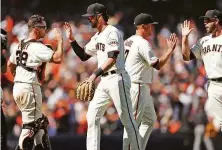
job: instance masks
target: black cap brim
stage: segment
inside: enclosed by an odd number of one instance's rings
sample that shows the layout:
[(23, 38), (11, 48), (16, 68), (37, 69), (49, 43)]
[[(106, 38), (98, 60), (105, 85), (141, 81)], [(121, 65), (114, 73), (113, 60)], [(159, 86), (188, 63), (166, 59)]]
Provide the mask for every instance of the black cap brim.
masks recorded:
[(154, 25), (158, 24), (158, 22), (154, 22), (152, 23), (148, 23), (150, 24), (154, 24)]
[(205, 16), (200, 16), (199, 19), (209, 19), (211, 17)]
[[(156, 25), (159, 23), (157, 22), (151, 22), (153, 23), (148, 23), (146, 24), (151, 24)], [(139, 26), (143, 24), (137, 24), (139, 25), (134, 24), (134, 26)]]
[(95, 15), (96, 14), (83, 14), (82, 17), (91, 17)]

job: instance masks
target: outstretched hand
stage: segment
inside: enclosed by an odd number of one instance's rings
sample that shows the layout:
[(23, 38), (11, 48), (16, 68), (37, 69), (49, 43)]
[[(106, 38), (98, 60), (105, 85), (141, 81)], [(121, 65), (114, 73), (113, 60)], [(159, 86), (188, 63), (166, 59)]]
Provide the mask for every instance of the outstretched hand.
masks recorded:
[(177, 41), (177, 37), (175, 33), (171, 34), (169, 39), (166, 39), (168, 48), (174, 50), (176, 46)]
[(74, 38), (72, 29), (69, 23), (65, 22), (64, 26), (66, 35), (67, 37), (70, 41), (74, 41), (75, 39)]
[(188, 36), (191, 32), (193, 29), (192, 27), (191, 29), (190, 22), (191, 21), (185, 20), (183, 24), (181, 24), (182, 32), (182, 36)]
[(62, 34), (60, 30), (58, 28), (54, 28), (53, 31), (55, 34), (55, 40), (59, 41), (58, 42), (63, 40)]

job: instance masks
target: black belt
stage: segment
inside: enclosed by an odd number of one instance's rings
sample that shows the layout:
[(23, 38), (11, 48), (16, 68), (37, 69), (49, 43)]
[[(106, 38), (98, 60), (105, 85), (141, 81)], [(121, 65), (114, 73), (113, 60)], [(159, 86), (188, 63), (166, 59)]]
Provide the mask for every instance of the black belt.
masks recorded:
[(208, 79), (211, 81), (222, 82), (222, 77), (218, 78), (216, 78)]
[(102, 77), (104, 77), (108, 75), (114, 74), (118, 73), (114, 70), (107, 72), (103, 74), (102, 73)]

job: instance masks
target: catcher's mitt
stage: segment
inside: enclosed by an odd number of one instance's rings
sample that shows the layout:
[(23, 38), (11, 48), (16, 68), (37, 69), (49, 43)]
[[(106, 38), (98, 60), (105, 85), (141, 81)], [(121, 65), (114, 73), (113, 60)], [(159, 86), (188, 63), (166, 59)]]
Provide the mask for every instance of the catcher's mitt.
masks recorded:
[(94, 81), (90, 82), (86, 80), (82, 82), (77, 86), (76, 95), (77, 98), (83, 101), (91, 101), (93, 98), (95, 91), (95, 83)]

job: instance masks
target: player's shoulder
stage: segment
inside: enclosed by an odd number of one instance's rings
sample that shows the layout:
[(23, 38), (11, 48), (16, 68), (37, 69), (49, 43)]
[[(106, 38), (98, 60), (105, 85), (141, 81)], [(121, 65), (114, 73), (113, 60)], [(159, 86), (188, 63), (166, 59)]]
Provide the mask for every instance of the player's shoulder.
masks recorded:
[(208, 41), (208, 40), (212, 39), (212, 35), (210, 34), (211, 35), (207, 35), (199, 39), (199, 43), (202, 44)]
[(40, 48), (47, 49), (49, 48), (44, 44), (39, 42), (31, 42), (33, 43), (29, 44), (33, 46), (33, 48), (38, 48), (36, 47)]
[(107, 29), (106, 31), (108, 36), (114, 34), (116, 34), (121, 35), (119, 30), (114, 26), (113, 25), (109, 25), (108, 24)]
[(135, 35), (132, 35), (132, 36), (128, 38), (124, 41), (124, 45), (127, 46), (131, 47), (132, 43), (134, 43), (135, 39)]
[(133, 40), (134, 35), (131, 36), (124, 41), (125, 42), (132, 40)]
[(136, 35), (135, 38), (135, 39), (137, 42), (138, 44), (139, 42), (139, 46), (142, 47), (148, 47), (146, 46), (150, 47), (151, 46), (148, 40), (140, 36)]
[(36, 51), (34, 52), (42, 51), (46, 51), (44, 52), (49, 51), (53, 50), (52, 49), (51, 47), (46, 45), (43, 43), (39, 41), (35, 41), (37, 42), (30, 42), (29, 49), (30, 47), (31, 51)]
[(118, 29), (114, 26), (112, 25), (108, 25), (107, 27), (108, 31), (113, 32), (111, 31), (116, 31), (117, 33)]

